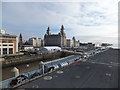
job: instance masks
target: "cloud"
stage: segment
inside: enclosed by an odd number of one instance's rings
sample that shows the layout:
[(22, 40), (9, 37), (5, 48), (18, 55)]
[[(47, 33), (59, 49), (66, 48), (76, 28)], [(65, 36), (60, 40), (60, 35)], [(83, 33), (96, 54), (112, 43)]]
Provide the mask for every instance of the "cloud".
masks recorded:
[[(112, 42), (116, 41), (116, 39), (118, 32), (117, 26), (118, 22), (118, 6), (117, 8), (118, 1), (116, 0), (104, 0), (104, 2), (98, 0), (94, 0), (91, 2), (87, 0), (84, 0), (88, 2), (36, 2), (38, 3), (32, 2), (3, 2), (2, 7), (3, 8), (2, 10), (3, 28), (7, 30), (8, 32), (18, 34), (22, 32), (23, 33), (24, 33), (26, 38), (31, 37), (29, 36), (43, 37), (44, 33), (45, 34), (47, 27), (48, 26), (50, 26), (52, 31), (52, 33), (56, 33), (60, 31), (60, 26), (63, 24), (65, 26), (65, 30), (68, 38), (72, 38), (72, 36), (78, 36), (75, 38), (80, 39), (82, 39), (78, 37), (82, 37), (86, 38), (79, 41), (83, 41), (83, 42), (87, 40), (94, 41), (100, 40), (101, 42), (104, 41)], [(104, 37), (111, 37), (110, 39)], [(91, 35), (91, 39), (90, 37)]]
[[(111, 10), (103, 8), (100, 4), (96, 2), (92, 2), (76, 3), (41, 3), (22, 3), (17, 3), (13, 2), (15, 3), (3, 3), (3, 22), (13, 23), (14, 24), (31, 25), (40, 25), (40, 24), (44, 25), (48, 25), (57, 26), (64, 22), (64, 24), (71, 23), (69, 24), (75, 23), (79, 25), (93, 26), (96, 25), (111, 24), (109, 23), (113, 24), (117, 18), (111, 17)], [(116, 11), (115, 9), (114, 11)], [(107, 10), (107, 14), (106, 12)], [(8, 15), (9, 13), (9, 17)], [(112, 7), (111, 8), (112, 10)]]
[(0, 1), (0, 28), (2, 28), (2, 3)]

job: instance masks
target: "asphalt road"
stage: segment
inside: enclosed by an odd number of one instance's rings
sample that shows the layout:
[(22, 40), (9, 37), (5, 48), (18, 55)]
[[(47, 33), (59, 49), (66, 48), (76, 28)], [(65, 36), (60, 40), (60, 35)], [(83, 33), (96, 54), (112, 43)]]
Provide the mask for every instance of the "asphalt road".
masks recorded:
[(106, 51), (98, 54), (94, 56), (92, 56), (85, 61), (84, 62), (80, 62), (76, 64), (68, 66), (63, 68), (59, 71), (56, 71), (44, 77), (38, 79), (26, 84), (19, 87), (20, 88), (118, 88), (118, 79), (119, 81), (118, 74), (118, 67), (120, 67), (120, 65), (118, 59), (118, 50), (117, 50), (110, 49)]

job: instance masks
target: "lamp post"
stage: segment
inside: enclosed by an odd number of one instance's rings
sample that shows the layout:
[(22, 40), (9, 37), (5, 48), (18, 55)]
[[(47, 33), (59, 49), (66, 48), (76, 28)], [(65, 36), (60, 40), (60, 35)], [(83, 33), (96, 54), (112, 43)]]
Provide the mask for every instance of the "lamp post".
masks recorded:
[(29, 64), (25, 65), (27, 66), (27, 72), (29, 78), (29, 74), (28, 67), (29, 69)]

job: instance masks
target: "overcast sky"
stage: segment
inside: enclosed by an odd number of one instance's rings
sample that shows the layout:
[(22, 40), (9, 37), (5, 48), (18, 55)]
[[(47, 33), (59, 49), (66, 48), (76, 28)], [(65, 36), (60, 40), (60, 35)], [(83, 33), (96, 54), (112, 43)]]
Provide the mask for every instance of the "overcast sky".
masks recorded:
[(0, 25), (0, 28), (6, 29), (7, 33), (19, 35), (21, 33), (22, 33), (25, 40), (31, 37), (38, 37), (43, 38), (43, 37), (46, 32), (48, 26), (50, 26), (51, 31), (54, 35), (54, 33), (58, 33), (62, 24), (64, 25), (66, 34), (67, 34), (67, 38), (72, 38), (74, 35), (78, 41), (79, 40), (82, 42), (103, 42), (112, 43), (116, 48), (118, 41), (118, 0), (84, 0), (84, 2), (36, 2), (2, 2), (2, 28)]

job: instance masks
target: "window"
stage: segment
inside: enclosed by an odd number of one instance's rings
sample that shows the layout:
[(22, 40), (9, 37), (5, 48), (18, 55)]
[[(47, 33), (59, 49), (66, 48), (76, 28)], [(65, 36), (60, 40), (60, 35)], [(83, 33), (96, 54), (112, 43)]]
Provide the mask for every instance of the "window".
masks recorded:
[(0, 49), (0, 56), (1, 54), (1, 47)]
[(3, 48), (3, 55), (6, 54), (7, 54), (7, 48)]
[(7, 41), (10, 43), (13, 43), (12, 40)]
[(13, 44), (9, 44), (9, 46), (13, 46)]
[(7, 46), (7, 44), (3, 44), (3, 46)]
[(9, 48), (9, 54), (13, 54), (13, 48)]
[(3, 40), (2, 39), (2, 43), (7, 43), (7, 41)]

